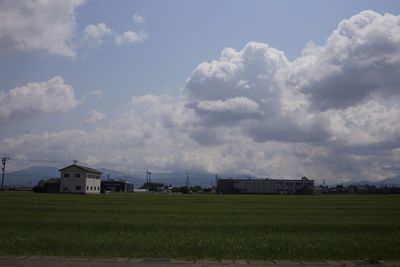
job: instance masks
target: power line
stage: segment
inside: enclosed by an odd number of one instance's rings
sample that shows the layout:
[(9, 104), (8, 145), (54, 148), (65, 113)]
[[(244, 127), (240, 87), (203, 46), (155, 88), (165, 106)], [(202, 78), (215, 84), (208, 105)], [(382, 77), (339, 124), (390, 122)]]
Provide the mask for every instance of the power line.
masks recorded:
[(54, 176), (44, 175), (38, 175), (28, 174), (8, 173), (7, 176), (15, 177), (32, 178), (51, 178)]
[(52, 160), (41, 160), (25, 159), (9, 158), (6, 159), (18, 161), (32, 162), (36, 162), (53, 163), (60, 163), (73, 162), (72, 160), (68, 161), (64, 161)]

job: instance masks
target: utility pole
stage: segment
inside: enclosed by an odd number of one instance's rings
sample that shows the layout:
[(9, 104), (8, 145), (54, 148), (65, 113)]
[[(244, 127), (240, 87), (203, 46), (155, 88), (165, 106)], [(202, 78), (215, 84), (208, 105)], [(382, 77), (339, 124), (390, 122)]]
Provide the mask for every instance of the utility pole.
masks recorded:
[(219, 178), (217, 173), (215, 176), (215, 193), (219, 193), (218, 190), (219, 192), (218, 188), (218, 184)]
[(149, 185), (149, 177), (148, 170), (146, 170), (145, 174), (146, 172), (146, 189), (148, 193)]
[(5, 169), (6, 163), (8, 159), (9, 159), (11, 158), (3, 157), (2, 160), (2, 178), (1, 187), (1, 191), (2, 193), (4, 189), (4, 185)]
[(190, 193), (190, 185), (189, 174), (190, 173), (186, 172), (186, 183), (187, 193)]
[(151, 176), (152, 172), (147, 170), (145, 173), (146, 173), (146, 188), (148, 192), (149, 192), (151, 180)]

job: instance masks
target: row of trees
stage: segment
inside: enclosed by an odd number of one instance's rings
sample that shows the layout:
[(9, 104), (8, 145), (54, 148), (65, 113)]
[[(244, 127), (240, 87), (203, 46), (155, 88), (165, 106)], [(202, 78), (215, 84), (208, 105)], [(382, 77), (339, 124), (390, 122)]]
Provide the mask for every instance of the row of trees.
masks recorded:
[(146, 182), (139, 188), (142, 189), (146, 189), (151, 192), (163, 192), (184, 193), (200, 193), (205, 192), (203, 193), (211, 192), (213, 188), (204, 188), (198, 185), (194, 186), (190, 186), (188, 187), (186, 186), (174, 187), (170, 184), (171, 185), (165, 185), (164, 183), (156, 182)]

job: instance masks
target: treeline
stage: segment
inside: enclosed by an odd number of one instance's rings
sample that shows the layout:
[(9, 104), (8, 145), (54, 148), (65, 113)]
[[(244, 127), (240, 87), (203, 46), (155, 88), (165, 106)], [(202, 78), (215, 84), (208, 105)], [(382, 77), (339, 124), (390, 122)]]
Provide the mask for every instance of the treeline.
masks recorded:
[(391, 185), (387, 186), (387, 185), (377, 187), (376, 185), (371, 185), (365, 184), (367, 185), (353, 185), (347, 186), (341, 185), (337, 185), (333, 187), (323, 186), (319, 186), (316, 190), (320, 190), (322, 194), (400, 194), (400, 188), (399, 186)]
[(151, 182), (147, 183), (146, 181), (140, 188), (141, 189), (145, 189), (151, 192), (160, 192), (181, 193), (209, 193), (213, 191), (213, 189), (208, 187), (204, 188), (198, 185), (194, 186), (184, 186), (176, 187), (171, 185), (167, 185), (163, 183), (157, 182)]

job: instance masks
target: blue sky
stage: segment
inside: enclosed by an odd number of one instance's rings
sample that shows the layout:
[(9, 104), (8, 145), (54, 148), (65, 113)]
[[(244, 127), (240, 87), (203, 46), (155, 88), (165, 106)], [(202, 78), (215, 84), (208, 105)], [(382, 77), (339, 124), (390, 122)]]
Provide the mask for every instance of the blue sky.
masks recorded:
[[(2, 0), (0, 4), (0, 52), (1, 107), (0, 153), (19, 159), (35, 157), (68, 160), (76, 158), (94, 165), (135, 172), (147, 167), (162, 171), (190, 169), (215, 173), (233, 172), (276, 177), (292, 177), (304, 175), (337, 179), (337, 175), (350, 179), (365, 178), (376, 179), (399, 174), (395, 163), (400, 154), (397, 136), (389, 126), (393, 124), (392, 116), (399, 115), (396, 102), (388, 104), (389, 99), (397, 99), (399, 89), (395, 77), (397, 72), (398, 26), (400, 7), (396, 1), (83, 1), (58, 1), (54, 3)], [(383, 116), (367, 122), (366, 106), (376, 108)], [(365, 27), (354, 30), (353, 25), (371, 16), (376, 18)], [(359, 152), (369, 150), (379, 146), (385, 156), (377, 160), (377, 155)], [(107, 161), (106, 152), (121, 155), (114, 161)], [(370, 126), (376, 121), (387, 123), (379, 130)], [(382, 73), (371, 67), (385, 60)], [(394, 38), (380, 42), (378, 37), (387, 33)], [(17, 169), (26, 166), (16, 161), (10, 167)], [(362, 73), (379, 77), (377, 84)], [(114, 143), (110, 139), (126, 142), (126, 146)], [(383, 47), (389, 52), (374, 53)], [(298, 155), (292, 151), (299, 151), (310, 156)], [(339, 69), (351, 74), (336, 74)], [(334, 60), (348, 54), (347, 59)], [(363, 62), (370, 56), (373, 62)], [(345, 19), (349, 25), (340, 26)], [(351, 31), (351, 37), (342, 32)], [(227, 59), (221, 56), (227, 50)], [(344, 31), (335, 35), (340, 27)], [(373, 14), (362, 12), (371, 9)], [(93, 142), (93, 135), (100, 139)], [(347, 156), (341, 159), (341, 152)]]

